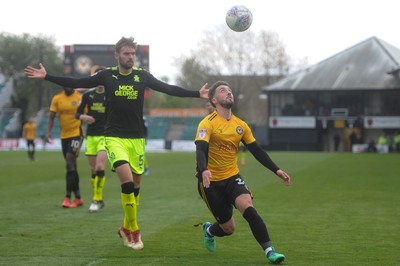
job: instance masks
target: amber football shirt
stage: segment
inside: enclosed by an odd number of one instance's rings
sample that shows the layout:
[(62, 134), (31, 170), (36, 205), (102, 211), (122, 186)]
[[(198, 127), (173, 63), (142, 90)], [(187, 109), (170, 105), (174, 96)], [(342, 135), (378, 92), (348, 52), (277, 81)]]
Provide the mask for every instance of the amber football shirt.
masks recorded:
[(209, 143), (208, 156), (208, 162), (207, 169), (211, 171), (212, 175), (211, 181), (218, 181), (226, 179), (239, 173), (239, 169), (237, 165), (239, 142), (243, 139), (247, 145), (256, 141), (249, 126), (243, 120), (233, 115), (228, 121), (215, 111), (204, 118), (199, 124), (195, 140), (198, 141), (205, 141)]
[(82, 95), (78, 92), (74, 91), (72, 95), (68, 96), (63, 92), (58, 94), (53, 97), (49, 111), (56, 112), (59, 120), (61, 129), (60, 138), (62, 139), (80, 136), (82, 132), (81, 127), (81, 121), (75, 118), (75, 114), (77, 110), (81, 100)]
[(27, 122), (28, 123), (25, 123), (23, 127), (24, 137), (27, 140), (34, 140), (36, 135), (36, 127), (37, 127), (35, 123), (31, 123)]

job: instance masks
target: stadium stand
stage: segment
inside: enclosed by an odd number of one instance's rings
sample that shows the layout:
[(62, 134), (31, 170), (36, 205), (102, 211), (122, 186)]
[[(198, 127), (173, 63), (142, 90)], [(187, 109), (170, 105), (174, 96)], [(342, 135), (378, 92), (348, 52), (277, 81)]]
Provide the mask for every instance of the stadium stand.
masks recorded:
[(189, 117), (191, 118), (187, 118), (185, 126), (181, 136), (181, 140), (194, 140), (196, 133), (198, 125), (202, 118), (200, 117)]
[(21, 110), (17, 108), (3, 108), (0, 112), (0, 137), (3, 138), (17, 138), (20, 136), (21, 124), (20, 113), (21, 115)]
[[(44, 137), (46, 133), (49, 116), (49, 112), (48, 108), (44, 108), (39, 111), (36, 119), (37, 127), (37, 136), (41, 138), (43, 138)], [(53, 138), (59, 138), (60, 136), (60, 126), (58, 118), (54, 119), (54, 124), (52, 129), (51, 134)]]
[(148, 139), (154, 139), (177, 140), (194, 140), (195, 135), (197, 130), (198, 123), (201, 121), (202, 117), (147, 117), (148, 125)]
[(149, 117), (147, 118), (148, 126), (148, 139), (165, 139), (166, 134), (169, 127), (169, 120), (163, 117)]

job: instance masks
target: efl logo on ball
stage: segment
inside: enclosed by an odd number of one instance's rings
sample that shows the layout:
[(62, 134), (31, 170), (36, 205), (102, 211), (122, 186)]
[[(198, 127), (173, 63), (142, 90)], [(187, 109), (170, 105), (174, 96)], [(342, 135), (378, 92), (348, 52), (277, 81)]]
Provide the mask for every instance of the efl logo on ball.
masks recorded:
[(237, 32), (241, 32), (245, 31), (251, 26), (253, 18), (252, 14), (248, 8), (242, 5), (236, 5), (232, 7), (231, 7), (227, 13), (226, 16), (226, 22), (230, 29)]

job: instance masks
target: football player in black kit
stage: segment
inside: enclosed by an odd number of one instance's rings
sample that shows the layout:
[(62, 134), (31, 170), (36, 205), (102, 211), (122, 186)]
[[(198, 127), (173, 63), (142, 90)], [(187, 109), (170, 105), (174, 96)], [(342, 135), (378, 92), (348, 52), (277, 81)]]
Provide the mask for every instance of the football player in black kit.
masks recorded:
[[(91, 205), (89, 207), (89, 212), (96, 212), (105, 206), (103, 199), (103, 190), (106, 178), (105, 177), (105, 166), (107, 158), (107, 155), (105, 147), (104, 135), (105, 115), (105, 95), (104, 86), (100, 85), (83, 93), (82, 99), (75, 116), (87, 124), (86, 137), (86, 144), (85, 155), (87, 156), (91, 172), (91, 180), (93, 191), (93, 197)], [(104, 69), (104, 67), (95, 66), (94, 74)]]
[(188, 90), (181, 87), (164, 83), (145, 70), (134, 66), (135, 62), (136, 43), (132, 37), (128, 38), (122, 37), (115, 46), (115, 57), (118, 62), (118, 66), (105, 69), (92, 76), (78, 79), (47, 74), (44, 67), (41, 63), (38, 69), (30, 66), (25, 67), (25, 73), (28, 78), (44, 79), (62, 86), (67, 86), (75, 88), (92, 88), (102, 84), (105, 88), (106, 106), (105, 143), (109, 160), (113, 170), (117, 172), (121, 185), (121, 200), (124, 212), (124, 220), (118, 231), (125, 245), (135, 250), (143, 249), (143, 244), (137, 220), (137, 213), (140, 197), (139, 193), (141, 177), (144, 171), (145, 135), (143, 115), (144, 94), (146, 87), (169, 95), (181, 97), (190, 97), (208, 99), (208, 86), (207, 82), (199, 91)]

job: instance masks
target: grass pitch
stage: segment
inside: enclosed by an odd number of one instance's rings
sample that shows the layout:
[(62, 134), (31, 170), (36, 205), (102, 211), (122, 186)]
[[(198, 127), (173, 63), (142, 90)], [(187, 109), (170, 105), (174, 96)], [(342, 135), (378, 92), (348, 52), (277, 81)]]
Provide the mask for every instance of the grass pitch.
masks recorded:
[[(134, 251), (123, 246), (122, 241), (117, 235), (117, 229), (122, 222), (123, 214), (120, 199), (120, 187), (117, 175), (107, 169), (104, 196), (106, 207), (97, 213), (88, 213), (92, 194), (88, 164), (83, 154), (79, 159), (80, 186), (85, 205), (75, 209), (62, 209), (61, 204), (65, 191), (65, 168), (61, 152), (37, 152), (35, 163), (28, 161), (26, 152), (0, 152), (0, 265), (236, 265), (268, 265), (245, 220), (235, 211), (237, 230), (232, 236), (218, 239), (216, 253), (208, 253), (203, 246), (202, 228), (192, 226), (198, 222), (212, 221), (212, 216), (198, 196), (194, 174), (195, 153), (150, 153), (148, 157), (151, 168), (150, 175), (142, 179), (141, 200), (138, 217), (145, 249), (141, 251)], [(261, 166), (249, 153), (246, 166), (242, 167), (241, 173), (254, 195), (254, 205), (266, 223), (275, 248), (286, 255), (285, 265), (400, 265), (399, 245), (400, 241), (400, 154), (366, 154), (299, 152), (269, 152), (274, 161), (292, 176), (292, 185), (288, 187), (268, 170)]]

